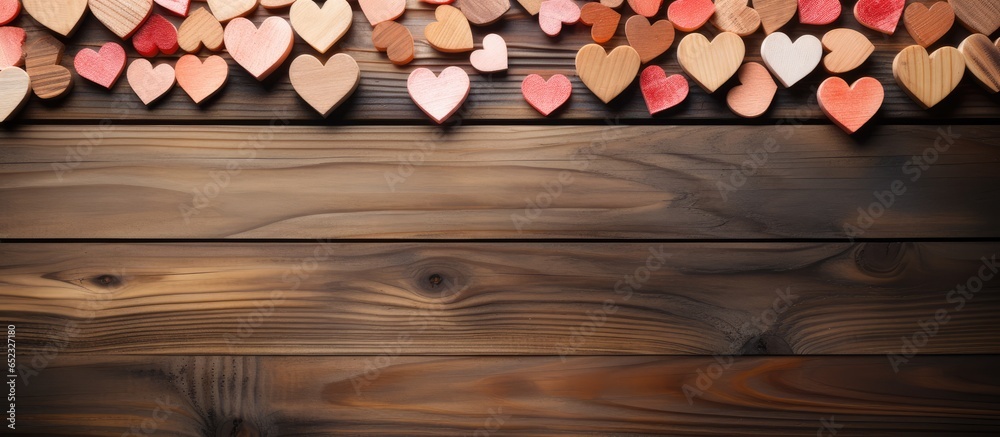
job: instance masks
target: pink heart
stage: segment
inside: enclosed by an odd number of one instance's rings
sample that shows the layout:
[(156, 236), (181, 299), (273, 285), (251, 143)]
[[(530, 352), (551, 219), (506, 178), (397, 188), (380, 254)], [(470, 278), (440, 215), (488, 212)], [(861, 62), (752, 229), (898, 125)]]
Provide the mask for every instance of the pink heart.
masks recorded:
[(112, 88), (119, 78), (124, 69), (126, 61), (126, 52), (122, 46), (113, 42), (107, 42), (97, 52), (89, 48), (82, 49), (74, 58), (74, 67), (80, 76), (108, 89)]
[(841, 4), (840, 0), (798, 0), (798, 8), (799, 20), (801, 24), (821, 25), (825, 25), (833, 22), (841, 15)]
[(470, 63), (476, 70), (486, 73), (503, 71), (508, 69), (508, 50), (505, 40), (500, 36), (496, 34), (488, 34), (483, 41), (483, 49), (477, 50), (472, 53), (470, 59)]
[(19, 14), (21, 6), (19, 0), (0, 0), (0, 26), (6, 25), (14, 20)]
[(651, 115), (673, 107), (685, 100), (689, 91), (688, 81), (681, 74), (675, 74), (667, 77), (665, 72), (660, 66), (652, 65), (643, 70), (640, 79), (640, 86), (648, 108)]
[(443, 70), (440, 76), (435, 76), (433, 72), (426, 68), (418, 68), (411, 73), (407, 82), (407, 88), (412, 100), (429, 116), (438, 124), (442, 123), (455, 113), (468, 97), (471, 87), (469, 76), (465, 71), (458, 67), (451, 66)]
[(235, 18), (227, 24), (224, 30), (224, 42), (227, 50), (232, 58), (258, 80), (263, 80), (276, 70), (287, 58), (291, 53), (294, 43), (294, 34), (289, 22), (279, 16), (271, 16), (262, 23), (258, 29), (252, 21), (245, 18)]
[(188, 15), (191, 0), (154, 0), (154, 2), (170, 12), (179, 16), (184, 17)]
[(581, 10), (579, 6), (570, 0), (546, 0), (541, 3), (539, 11), (539, 24), (544, 33), (550, 36), (557, 36), (561, 31), (563, 24), (575, 24), (580, 20)]
[(547, 116), (566, 103), (570, 97), (572, 92), (572, 85), (569, 79), (565, 76), (561, 74), (554, 75), (547, 81), (538, 74), (531, 74), (525, 78), (522, 84), (522, 93), (526, 101), (542, 115)]
[(867, 27), (880, 32), (891, 35), (893, 34), (904, 10), (906, 0), (860, 0), (855, 4), (854, 11), (855, 16), (859, 23)]
[(0, 70), (10, 67), (21, 65), (23, 60), (23, 45), (26, 39), (26, 33), (23, 29), (15, 27), (0, 27)]
[(884, 89), (878, 80), (870, 77), (863, 77), (850, 86), (842, 79), (838, 77), (830, 77), (821, 83), (817, 91), (817, 97), (820, 108), (833, 122), (849, 133), (854, 133), (872, 118), (882, 105), (884, 97)]
[(147, 59), (141, 58), (132, 62), (129, 66), (126, 73), (127, 80), (133, 91), (147, 106), (164, 96), (174, 85), (176, 80), (174, 68), (167, 64), (160, 64), (154, 68)]

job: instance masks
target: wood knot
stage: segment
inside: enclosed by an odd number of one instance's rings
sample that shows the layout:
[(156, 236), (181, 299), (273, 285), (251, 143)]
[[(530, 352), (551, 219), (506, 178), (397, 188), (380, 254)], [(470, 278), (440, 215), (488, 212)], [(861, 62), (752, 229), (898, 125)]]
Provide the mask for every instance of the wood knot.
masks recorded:
[(782, 337), (774, 335), (770, 333), (765, 333), (758, 336), (753, 337), (744, 344), (740, 351), (740, 355), (793, 355), (794, 353), (791, 347)]
[(95, 285), (101, 287), (109, 289), (113, 289), (117, 288), (121, 286), (123, 282), (122, 278), (120, 276), (108, 274), (105, 274), (92, 278), (91, 282)]
[(907, 248), (907, 243), (891, 242), (893, 243), (864, 243), (859, 246), (855, 253), (855, 260), (859, 270), (871, 276), (880, 277), (888, 277), (896, 275), (900, 269), (904, 267), (904, 260), (906, 256)]
[(419, 266), (411, 272), (415, 286), (414, 288), (416, 292), (423, 296), (434, 299), (452, 301), (458, 298), (467, 287), (468, 282), (467, 276), (455, 268), (448, 266), (437, 264), (429, 265)]

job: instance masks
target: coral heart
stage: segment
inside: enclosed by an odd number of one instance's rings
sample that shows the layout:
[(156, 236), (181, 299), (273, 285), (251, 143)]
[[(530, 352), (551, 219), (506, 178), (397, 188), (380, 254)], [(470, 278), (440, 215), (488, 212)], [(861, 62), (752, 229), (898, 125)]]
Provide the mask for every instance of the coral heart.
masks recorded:
[(621, 16), (621, 14), (606, 6), (599, 3), (587, 3), (581, 10), (580, 21), (587, 25), (592, 26), (592, 39), (598, 43), (604, 43), (610, 40), (616, 33)]
[(22, 69), (15, 67), (10, 67), (0, 71), (0, 123), (5, 122), (21, 108), (28, 99), (30, 95), (30, 79), (27, 73)]
[(704, 35), (697, 33), (691, 33), (684, 37), (679, 45), (677, 55), (678, 61), (684, 71), (696, 82), (709, 93), (714, 92), (730, 78), (740, 67), (743, 61), (745, 53), (745, 46), (742, 39), (734, 33), (724, 32), (717, 35), (710, 43)]
[(689, 88), (687, 81), (682, 75), (676, 74), (667, 77), (665, 72), (660, 66), (652, 65), (644, 69), (640, 78), (640, 86), (649, 111), (652, 115), (675, 106), (682, 102), (688, 96)]
[(715, 5), (715, 13), (711, 19), (712, 23), (721, 30), (735, 33), (740, 36), (748, 36), (757, 30), (760, 26), (761, 21), (758, 12), (747, 6), (748, 0), (716, 0)]
[(715, 11), (715, 4), (710, 0), (676, 0), (668, 6), (667, 16), (669, 21), (672, 22), (677, 29), (686, 32), (693, 32), (702, 26), (711, 18)]
[(188, 14), (191, 0), (154, 0), (155, 3), (172, 13), (185, 18)]
[(385, 21), (392, 21), (399, 17), (405, 12), (406, 4), (406, 0), (359, 0), (359, 4), (364, 14), (372, 26), (374, 26)]
[(775, 32), (764, 39), (761, 48), (761, 56), (765, 65), (779, 80), (786, 87), (790, 87), (813, 71), (820, 62), (823, 52), (823, 46), (819, 39), (811, 35), (804, 35), (800, 37), (793, 43), (787, 35), (781, 32)]
[(287, 58), (291, 52), (294, 41), (293, 31), (288, 22), (279, 17), (273, 16), (268, 18), (257, 28), (250, 20), (243, 18), (236, 18), (229, 22), (225, 28), (224, 35), (225, 45), (232, 58), (258, 80), (263, 80), (276, 70)]
[(87, 9), (88, 4), (88, 0), (23, 0), (22, 3), (25, 10), (31, 17), (47, 28), (62, 36), (69, 36), (77, 26)]
[(566, 103), (572, 94), (572, 85), (570, 81), (566, 76), (559, 74), (554, 75), (547, 81), (537, 74), (530, 74), (522, 81), (522, 93), (526, 101), (535, 109), (544, 116), (547, 116)]
[(154, 14), (145, 22), (135, 34), (132, 39), (134, 47), (139, 54), (146, 57), (151, 57), (155, 56), (160, 52), (167, 55), (175, 53), (179, 47), (177, 30), (172, 23), (159, 14)]
[(483, 26), (495, 23), (510, 9), (510, 4), (509, 0), (460, 0), (457, 6), (472, 24)]
[(436, 49), (443, 52), (453, 53), (464, 52), (473, 50), (474, 46), (470, 24), (460, 10), (449, 5), (441, 5), (435, 11), (435, 17), (437, 21), (428, 24), (425, 28), (425, 36), (429, 44)]
[(832, 122), (851, 134), (858, 130), (874, 116), (881, 106), (884, 98), (884, 89), (878, 80), (870, 77), (862, 77), (850, 86), (842, 79), (838, 77), (830, 77), (821, 83), (817, 91), (817, 100), (821, 109)]
[(778, 88), (765, 67), (755, 62), (749, 62), (739, 68), (738, 77), (740, 84), (732, 88), (727, 95), (727, 104), (732, 111), (741, 117), (750, 118), (759, 117), (768, 109), (772, 102)]
[(299, 36), (320, 53), (325, 53), (346, 34), (352, 23), (352, 10), (346, 0), (327, 0), (321, 7), (311, 0), (301, 0), (294, 3), (290, 9), (289, 16), (293, 28)]
[(140, 99), (147, 106), (154, 102), (166, 94), (175, 85), (175, 73), (173, 68), (167, 64), (160, 64), (154, 69), (151, 63), (145, 59), (137, 59), (129, 65), (126, 75), (128, 81), (133, 91)]
[(873, 53), (875, 46), (861, 33), (852, 29), (841, 28), (831, 30), (825, 34), (821, 42), (830, 53), (824, 59), (824, 67), (831, 73), (838, 74), (853, 70), (861, 65)]
[(21, 6), (19, 0), (0, 0), (0, 26), (6, 25), (14, 20), (19, 14)]
[(854, 11), (855, 16), (859, 23), (869, 28), (889, 35), (893, 34), (903, 12), (906, 0), (860, 0), (855, 4)]
[(908, 32), (917, 44), (928, 47), (947, 33), (953, 27), (955, 16), (952, 8), (946, 1), (941, 1), (934, 4), (929, 8), (921, 3), (911, 3), (904, 11), (904, 25)]
[(981, 33), (985, 35), (992, 35), (1000, 26), (1000, 3), (996, 0), (948, 0), (953, 9), (956, 16), (963, 25), (972, 32)]
[(200, 8), (185, 19), (178, 30), (178, 43), (181, 48), (187, 52), (192, 53), (198, 52), (203, 45), (208, 49), (214, 51), (220, 50), (224, 44), (224, 30), (221, 24), (213, 15), (203, 8)]
[(675, 37), (674, 27), (668, 20), (661, 20), (651, 25), (648, 19), (642, 16), (637, 15), (628, 19), (626, 23), (625, 30), (628, 42), (640, 55), (640, 60), (644, 63), (648, 63), (663, 53), (671, 47)]
[(0, 70), (14, 66), (18, 66), (22, 64), (24, 55), (23, 50), (23, 45), (26, 39), (26, 33), (23, 29), (15, 27), (0, 27)]
[(766, 34), (773, 33), (789, 22), (796, 12), (797, 8), (797, 0), (753, 0), (753, 7), (758, 12), (762, 26)]
[(132, 36), (150, 15), (153, 8), (153, 0), (89, 0), (89, 7), (94, 16), (111, 31), (124, 40)]
[(258, 0), (207, 0), (209, 7), (214, 15), (220, 22), (225, 23), (235, 18), (248, 16), (258, 7)]
[(822, 25), (830, 24), (839, 18), (842, 9), (840, 0), (798, 0), (798, 8), (799, 20), (801, 24)]
[(974, 34), (967, 37), (958, 47), (964, 56), (968, 69), (984, 87), (994, 94), (1000, 91), (1000, 49), (983, 34)]
[(608, 103), (624, 91), (634, 80), (641, 65), (641, 61), (637, 52), (630, 46), (620, 46), (612, 50), (609, 55), (602, 46), (595, 44), (589, 44), (580, 49), (576, 57), (576, 71), (582, 82), (600, 99), (605, 103)]
[(458, 67), (451, 66), (443, 70), (440, 76), (435, 76), (433, 72), (426, 68), (418, 68), (411, 73), (407, 82), (407, 88), (410, 96), (417, 106), (438, 124), (443, 123), (459, 109), (469, 95), (471, 85), (469, 77), (465, 71)]
[(177, 83), (192, 99), (198, 105), (217, 93), (227, 82), (229, 69), (226, 60), (216, 55), (209, 56), (203, 63), (196, 55), (189, 54), (181, 57), (175, 67), (175, 72)]
[(628, 3), (631, 9), (638, 14), (645, 17), (650, 18), (657, 14), (662, 6), (663, 0), (628, 0)]
[(923, 46), (913, 45), (905, 48), (894, 58), (892, 67), (895, 80), (916, 102), (926, 109), (934, 106), (950, 94), (962, 79), (966, 68), (963, 54), (957, 49), (953, 47), (942, 47), (929, 56)]
[(125, 67), (127, 57), (124, 48), (119, 44), (112, 42), (107, 42), (97, 51), (87, 48), (82, 49), (74, 58), (74, 68), (80, 76), (108, 89), (112, 88), (119, 78)]
[(470, 63), (476, 70), (486, 73), (497, 72), (507, 70), (508, 66), (508, 52), (505, 40), (499, 34), (488, 34), (483, 41), (483, 49), (477, 50), (472, 53), (470, 59)]
[(374, 46), (379, 50), (386, 52), (388, 57), (393, 64), (398, 65), (405, 65), (412, 61), (414, 57), (414, 41), (411, 33), (406, 27), (393, 21), (386, 21), (375, 26), (372, 32), (372, 38)]
[(318, 59), (311, 55), (301, 55), (292, 62), (289, 73), (290, 79), (293, 87), (300, 96), (324, 117), (328, 115), (354, 93), (360, 81), (360, 68), (354, 59), (347, 54), (339, 53), (329, 58), (325, 65)]
[(581, 17), (581, 11), (580, 7), (570, 0), (546, 0), (541, 3), (539, 14), (539, 23), (540, 27), (546, 35), (553, 36), (557, 36), (561, 31), (563, 24), (573, 24), (579, 21)]

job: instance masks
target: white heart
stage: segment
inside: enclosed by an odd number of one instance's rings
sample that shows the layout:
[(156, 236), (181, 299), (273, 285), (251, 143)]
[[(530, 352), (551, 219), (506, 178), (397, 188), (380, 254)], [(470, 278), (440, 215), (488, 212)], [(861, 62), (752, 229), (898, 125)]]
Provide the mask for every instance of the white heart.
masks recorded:
[(822, 57), (823, 51), (821, 40), (811, 35), (805, 35), (799, 38), (793, 43), (787, 35), (781, 32), (775, 32), (765, 38), (761, 47), (761, 55), (765, 65), (778, 79), (787, 88), (793, 85), (813, 71), (818, 65)]

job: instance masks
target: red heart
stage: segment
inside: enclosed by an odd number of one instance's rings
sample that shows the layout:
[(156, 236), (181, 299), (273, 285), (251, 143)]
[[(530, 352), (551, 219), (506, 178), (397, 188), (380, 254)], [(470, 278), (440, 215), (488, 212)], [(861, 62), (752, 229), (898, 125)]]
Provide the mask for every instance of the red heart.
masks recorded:
[(684, 76), (677, 74), (667, 77), (665, 72), (660, 66), (652, 65), (643, 70), (640, 79), (640, 86), (648, 108), (651, 115), (673, 107), (685, 100), (689, 91), (689, 85)]
[(141, 56), (150, 57), (156, 56), (159, 52), (168, 55), (175, 53), (179, 49), (177, 30), (175, 26), (161, 15), (155, 13), (142, 25), (132, 38), (134, 47)]
[(15, 27), (0, 27), (0, 70), (10, 67), (21, 65), (23, 60), (23, 45), (26, 39), (26, 33), (23, 29)]
[(833, 22), (841, 15), (841, 4), (840, 0), (798, 0), (798, 8), (799, 20), (801, 24), (825, 25)]
[(19, 0), (0, 0), (0, 27), (13, 21), (19, 14), (21, 6)]
[(185, 18), (188, 14), (191, 0), (154, 0), (154, 2), (172, 13)]
[(534, 108), (543, 115), (547, 116), (567, 102), (571, 95), (572, 91), (572, 85), (569, 79), (565, 76), (561, 74), (554, 75), (547, 81), (537, 74), (531, 74), (525, 78), (522, 84), (522, 93), (526, 101)]
[(856, 18), (860, 24), (877, 31), (887, 34), (892, 35), (896, 28), (905, 7), (906, 0), (860, 0), (855, 4), (854, 13)]
[(677, 0), (670, 4), (667, 11), (668, 20), (673, 23), (678, 30), (689, 32), (695, 31), (707, 22), (715, 12), (715, 4), (710, 0)]
[(108, 89), (112, 88), (119, 78), (124, 69), (126, 61), (126, 52), (122, 46), (113, 42), (107, 42), (96, 53), (93, 49), (86, 48), (77, 53), (74, 59), (74, 67), (80, 76)]
[(833, 122), (849, 133), (854, 133), (873, 117), (881, 106), (884, 98), (884, 89), (878, 80), (870, 77), (863, 77), (850, 86), (842, 79), (838, 77), (830, 77), (821, 83), (817, 91), (817, 97), (820, 108)]

